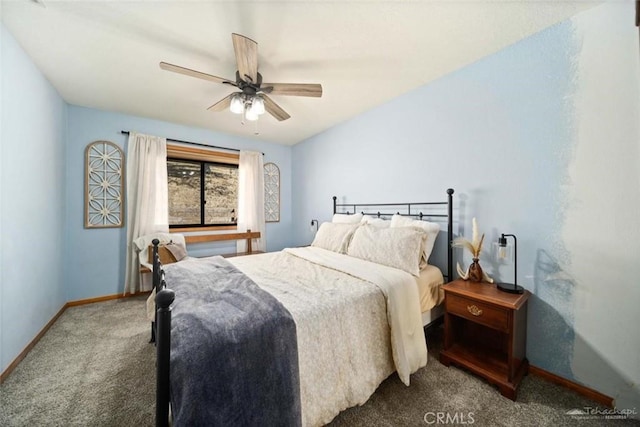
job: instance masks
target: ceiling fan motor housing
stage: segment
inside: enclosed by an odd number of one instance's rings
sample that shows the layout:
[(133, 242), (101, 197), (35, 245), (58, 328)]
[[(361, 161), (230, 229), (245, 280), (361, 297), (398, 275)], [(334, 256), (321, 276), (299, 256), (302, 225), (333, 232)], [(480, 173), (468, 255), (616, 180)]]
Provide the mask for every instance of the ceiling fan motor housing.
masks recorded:
[(257, 81), (255, 82), (252, 81), (250, 76), (244, 75), (245, 79), (242, 79), (239, 71), (236, 71), (236, 83), (238, 88), (248, 95), (254, 95), (260, 90), (260, 86), (262, 82), (262, 77), (260, 73), (257, 73)]

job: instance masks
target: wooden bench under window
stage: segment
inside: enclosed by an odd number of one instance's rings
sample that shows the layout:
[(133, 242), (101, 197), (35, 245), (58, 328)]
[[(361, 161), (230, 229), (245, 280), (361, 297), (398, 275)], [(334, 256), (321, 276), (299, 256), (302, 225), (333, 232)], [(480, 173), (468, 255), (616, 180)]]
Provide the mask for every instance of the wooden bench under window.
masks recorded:
[(223, 241), (244, 240), (246, 239), (247, 243), (247, 251), (242, 253), (234, 253), (221, 255), (227, 257), (238, 256), (259, 253), (259, 251), (252, 251), (252, 239), (256, 239), (261, 237), (261, 233), (249, 231), (244, 232), (217, 234), (195, 235), (185, 235), (185, 241), (187, 244), (202, 243)]
[[(223, 257), (230, 257), (254, 254), (260, 253), (263, 251), (254, 251), (252, 248), (252, 239), (256, 239), (261, 237), (261, 232), (252, 232), (250, 229), (245, 232), (228, 233), (218, 234), (188, 235), (184, 235), (186, 244), (193, 244), (213, 242), (245, 240), (247, 240), (247, 251), (239, 253), (222, 254)], [(141, 265), (140, 270), (141, 273), (148, 273), (152, 272), (147, 268)]]

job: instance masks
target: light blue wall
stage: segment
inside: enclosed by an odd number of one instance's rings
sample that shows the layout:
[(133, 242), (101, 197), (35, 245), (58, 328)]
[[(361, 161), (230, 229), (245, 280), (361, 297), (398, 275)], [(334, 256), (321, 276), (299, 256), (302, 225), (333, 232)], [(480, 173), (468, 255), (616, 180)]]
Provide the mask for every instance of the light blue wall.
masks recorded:
[(2, 106), (1, 122), (0, 215), (0, 372), (6, 368), (66, 302), (63, 281), (64, 256), (65, 180), (66, 159), (65, 152), (67, 105), (39, 71), (4, 26), (0, 23)]
[[(474, 215), (491, 242), (498, 232), (517, 232), (523, 258), (532, 258), (539, 236), (554, 236), (554, 202), (560, 191), (558, 185), (567, 162), (561, 146), (569, 139), (564, 97), (570, 89), (568, 33), (571, 27), (565, 22), (482, 61), (420, 88), (293, 147), (293, 189), (296, 244), (310, 240), (307, 222), (309, 218), (329, 219), (331, 214), (331, 196), (361, 202), (374, 201), (446, 200), (445, 188), (452, 187), (456, 190), (457, 218), (461, 226), (469, 226)], [(531, 275), (531, 267), (521, 269), (522, 280)]]
[[(264, 161), (277, 163), (281, 172), (281, 222), (267, 224), (267, 247), (269, 251), (279, 250), (290, 245), (291, 213), (291, 147), (263, 142), (248, 138), (242, 138), (211, 131), (127, 115), (74, 106), (69, 106), (69, 134), (67, 150), (67, 193), (66, 248), (67, 252), (66, 297), (69, 301), (105, 295), (117, 294), (123, 291), (125, 261), (126, 229), (83, 229), (84, 151), (87, 144), (97, 140), (106, 140), (116, 143), (126, 152), (126, 135), (121, 134), (121, 130), (128, 130), (170, 138), (232, 148), (260, 151), (264, 153)], [(190, 255), (199, 256), (233, 251), (236, 247), (199, 245), (189, 248)]]
[[(628, 221), (615, 227), (615, 207), (634, 214), (637, 222), (640, 169), (638, 118), (638, 34), (633, 22), (633, 2), (626, 2), (593, 9), (577, 20), (569, 19), (484, 59), (300, 143), (293, 148), (293, 209), (295, 244), (309, 243), (313, 237), (308, 226), (310, 219), (330, 220), (332, 195), (346, 202), (383, 202), (445, 199), (445, 188), (455, 187), (455, 230), (470, 238), (472, 217), (476, 217), (487, 242), (495, 242), (499, 233), (515, 233), (518, 238), (518, 282), (533, 293), (529, 306), (527, 355), (532, 364), (610, 395), (624, 408), (640, 408), (638, 348), (638, 334), (621, 333), (600, 344), (622, 325), (638, 324), (637, 286), (632, 289), (624, 280), (606, 280), (607, 272), (613, 269), (624, 279), (637, 277), (637, 251), (630, 250), (636, 260), (598, 265), (598, 260), (625, 259), (624, 250), (607, 255), (598, 249), (616, 241), (637, 241), (638, 233), (630, 230)], [(498, 269), (486, 250), (480, 264), (495, 278), (511, 282), (513, 269)], [(601, 271), (605, 280), (595, 280), (599, 276), (571, 271), (573, 259), (590, 259), (591, 269)], [(566, 217), (570, 207), (572, 218), (600, 218), (587, 228), (569, 227)], [(588, 196), (591, 182), (583, 178), (595, 173), (604, 181), (596, 187), (605, 193)], [(603, 155), (574, 157), (577, 149), (602, 151)], [(618, 171), (616, 157), (606, 153), (620, 153), (626, 169)], [(591, 320), (576, 323), (576, 313), (582, 313)], [(598, 196), (616, 204), (597, 205)], [(468, 265), (468, 255), (461, 258)]]

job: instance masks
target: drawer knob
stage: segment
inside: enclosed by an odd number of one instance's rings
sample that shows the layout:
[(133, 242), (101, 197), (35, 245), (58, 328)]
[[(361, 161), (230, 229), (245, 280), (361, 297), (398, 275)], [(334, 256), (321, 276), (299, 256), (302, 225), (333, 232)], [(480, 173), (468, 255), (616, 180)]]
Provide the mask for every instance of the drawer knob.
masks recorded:
[(480, 316), (483, 314), (483, 310), (479, 309), (476, 305), (469, 305), (471, 306), (467, 306), (467, 310), (474, 316)]

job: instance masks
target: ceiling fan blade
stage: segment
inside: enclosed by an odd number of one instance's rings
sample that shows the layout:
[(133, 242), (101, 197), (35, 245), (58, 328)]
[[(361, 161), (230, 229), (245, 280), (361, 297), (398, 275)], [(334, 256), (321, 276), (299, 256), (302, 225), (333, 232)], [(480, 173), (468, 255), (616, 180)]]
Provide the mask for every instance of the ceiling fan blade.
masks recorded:
[(231, 94), (226, 97), (222, 99), (208, 108), (208, 110), (219, 112), (229, 108), (231, 103), (231, 99), (233, 95), (234, 94)]
[(286, 111), (285, 111), (270, 98), (264, 94), (260, 96), (264, 99), (265, 110), (275, 118), (279, 121), (283, 121), (291, 117)]
[(230, 80), (197, 71), (187, 68), (164, 62), (160, 62), (160, 68), (167, 71), (170, 71), (185, 75), (202, 79), (218, 83), (227, 83), (236, 86), (235, 82)]
[(257, 83), (257, 77), (258, 60), (257, 51), (257, 42), (239, 34), (232, 33), (232, 39), (239, 73), (241, 78), (244, 80), (250, 79), (252, 83)]
[(323, 92), (321, 84), (306, 84), (284, 83), (263, 83), (260, 89), (266, 89), (270, 87), (272, 88), (270, 91), (266, 92), (275, 95), (299, 96), (310, 97), (321, 97)]

